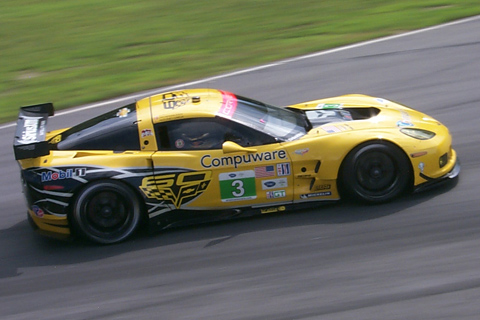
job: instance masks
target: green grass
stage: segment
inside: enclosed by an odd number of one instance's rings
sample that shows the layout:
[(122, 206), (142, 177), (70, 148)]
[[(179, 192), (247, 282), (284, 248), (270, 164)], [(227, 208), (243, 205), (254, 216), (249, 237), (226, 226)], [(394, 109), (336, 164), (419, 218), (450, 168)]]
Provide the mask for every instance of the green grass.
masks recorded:
[(363, 0), (207, 0), (203, 1), (193, 0), (1, 0), (0, 6), (0, 123), (15, 119), (19, 106), (50, 101), (59, 109), (120, 95), (206, 77), (228, 71), (338, 46), (438, 24), (473, 15), (480, 14), (480, 2), (472, 0), (399, 0), (395, 1)]

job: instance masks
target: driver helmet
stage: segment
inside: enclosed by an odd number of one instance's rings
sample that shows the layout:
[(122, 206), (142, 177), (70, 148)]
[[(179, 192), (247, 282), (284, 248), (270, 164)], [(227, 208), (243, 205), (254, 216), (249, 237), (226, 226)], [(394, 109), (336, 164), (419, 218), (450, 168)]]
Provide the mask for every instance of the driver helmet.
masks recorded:
[(205, 128), (197, 130), (189, 132), (182, 133), (182, 137), (185, 142), (189, 146), (194, 149), (207, 149), (211, 148), (218, 143), (217, 135), (213, 132), (206, 132)]

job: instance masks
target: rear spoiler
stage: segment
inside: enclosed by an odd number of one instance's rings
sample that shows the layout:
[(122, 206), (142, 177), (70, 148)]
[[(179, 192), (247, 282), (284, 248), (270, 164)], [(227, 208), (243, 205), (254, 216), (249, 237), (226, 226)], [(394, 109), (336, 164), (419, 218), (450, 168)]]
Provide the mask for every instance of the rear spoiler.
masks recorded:
[(16, 161), (17, 160), (40, 157), (49, 154), (49, 148), (48, 143), (45, 139), (46, 135), (46, 125), (48, 117), (54, 115), (54, 108), (52, 103), (41, 104), (21, 107), (19, 113), (13, 147)]

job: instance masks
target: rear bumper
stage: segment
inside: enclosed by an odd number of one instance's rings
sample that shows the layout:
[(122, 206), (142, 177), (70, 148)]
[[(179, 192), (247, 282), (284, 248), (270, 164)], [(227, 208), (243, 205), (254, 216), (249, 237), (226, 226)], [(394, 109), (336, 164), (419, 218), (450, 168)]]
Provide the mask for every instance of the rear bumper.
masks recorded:
[(446, 174), (438, 178), (433, 179), (428, 177), (422, 176), (423, 178), (427, 179), (427, 182), (421, 184), (415, 187), (414, 192), (419, 192), (427, 190), (457, 178), (460, 175), (461, 167), (460, 161), (457, 157), (455, 164), (452, 169)]
[(27, 217), (29, 223), (34, 230), (38, 233), (42, 235), (58, 239), (67, 239), (71, 237), (71, 234), (67, 219), (65, 218), (46, 215), (40, 218), (35, 215), (32, 210), (28, 210)]

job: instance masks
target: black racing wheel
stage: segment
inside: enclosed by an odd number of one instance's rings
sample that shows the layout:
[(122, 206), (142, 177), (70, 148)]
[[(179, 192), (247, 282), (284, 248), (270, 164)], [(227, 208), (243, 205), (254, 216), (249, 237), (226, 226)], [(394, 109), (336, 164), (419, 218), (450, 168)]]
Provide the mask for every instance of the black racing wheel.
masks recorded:
[(405, 191), (409, 184), (412, 170), (410, 162), (404, 152), (397, 147), (389, 143), (383, 142), (373, 142), (358, 146), (349, 153), (343, 162), (339, 178), (340, 188), (347, 197), (369, 203), (377, 203), (386, 202), (391, 200)]
[(80, 193), (75, 202), (72, 213), (72, 223), (75, 230), (86, 238), (97, 243), (108, 244), (119, 242), (127, 238), (134, 233), (140, 223), (141, 213), (140, 204), (138, 198), (130, 188), (122, 183), (115, 181), (99, 181), (87, 185)]

